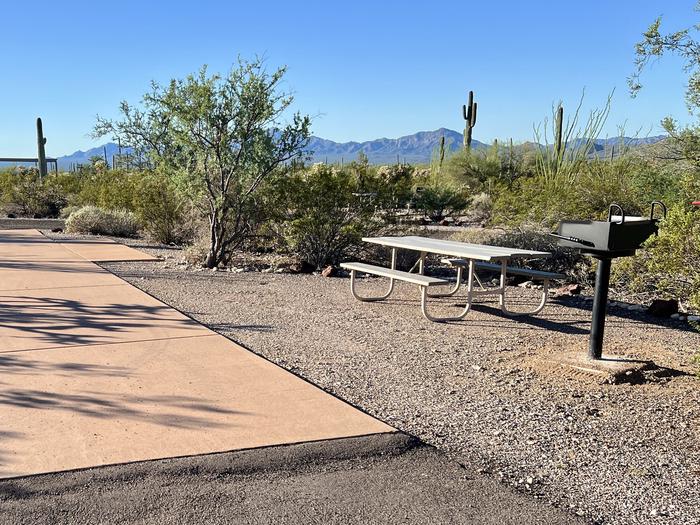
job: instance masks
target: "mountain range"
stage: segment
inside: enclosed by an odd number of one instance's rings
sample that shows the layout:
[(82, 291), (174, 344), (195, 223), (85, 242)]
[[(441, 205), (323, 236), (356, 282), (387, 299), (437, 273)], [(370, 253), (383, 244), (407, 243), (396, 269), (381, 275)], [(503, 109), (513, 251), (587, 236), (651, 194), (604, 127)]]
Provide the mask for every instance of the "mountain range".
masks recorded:
[[(441, 137), (445, 137), (446, 150), (453, 151), (462, 147), (463, 137), (461, 133), (445, 128), (441, 128), (434, 131), (423, 131), (394, 139), (383, 138), (362, 142), (347, 142), (341, 143), (313, 136), (307, 148), (312, 162), (326, 162), (330, 163), (347, 162), (357, 159), (360, 153), (365, 154), (371, 164), (392, 164), (398, 161), (416, 164), (429, 163), (439, 146)], [(118, 144), (110, 143), (84, 151), (77, 151), (69, 155), (58, 157), (59, 170), (67, 170), (74, 164), (88, 164), (91, 157), (106, 155), (111, 166), (112, 156), (119, 152)], [(591, 155), (601, 155), (620, 144), (620, 137), (596, 140)], [(624, 144), (632, 148), (655, 143), (665, 139), (664, 135), (642, 138), (624, 137)], [(488, 146), (474, 139), (471, 146), (477, 150)], [(571, 142), (574, 146), (581, 143), (580, 139)], [(126, 147), (123, 152), (129, 151)]]

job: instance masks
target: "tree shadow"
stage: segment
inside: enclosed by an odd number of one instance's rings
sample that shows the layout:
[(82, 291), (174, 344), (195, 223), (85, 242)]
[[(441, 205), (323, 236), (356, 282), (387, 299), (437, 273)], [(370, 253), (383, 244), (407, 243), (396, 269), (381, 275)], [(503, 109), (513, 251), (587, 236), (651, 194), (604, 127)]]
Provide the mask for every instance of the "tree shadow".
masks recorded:
[(91, 363), (65, 362), (54, 363), (23, 357), (17, 357), (5, 354), (0, 354), (0, 375), (6, 375), (10, 374), (21, 375), (32, 375), (36, 373), (48, 373), (59, 376), (74, 377), (77, 375), (97, 375), (109, 377), (128, 377), (133, 370), (125, 367), (100, 365)]
[(201, 325), (188, 317), (172, 315), (177, 312), (165, 304), (150, 305), (121, 303), (105, 304), (89, 304), (73, 299), (50, 297), (34, 297), (27, 295), (0, 295), (0, 324), (6, 331), (15, 330), (25, 334), (19, 337), (36, 341), (42, 345), (60, 346), (130, 342), (119, 335), (127, 332), (161, 326), (178, 328), (185, 331), (177, 337), (187, 336), (187, 330), (191, 329), (193, 334), (201, 334)]
[[(212, 404), (210, 400), (188, 396), (172, 395), (137, 396), (116, 394), (107, 392), (86, 391), (79, 393), (66, 393), (24, 388), (8, 388), (0, 391), (0, 406), (7, 406), (21, 409), (63, 411), (95, 419), (112, 419), (136, 421), (155, 424), (163, 427), (184, 429), (219, 428), (234, 426), (231, 422), (212, 421), (207, 415), (234, 415), (238, 416), (249, 415), (247, 412), (225, 409)], [(156, 406), (164, 411), (143, 410), (144, 406)]]
[(8, 258), (0, 260), (0, 270), (10, 270), (32, 272), (36, 271), (47, 272), (53, 272), (61, 274), (66, 273), (75, 273), (82, 274), (87, 276), (93, 274), (107, 275), (110, 273), (91, 262), (84, 260), (71, 260), (49, 259), (37, 261), (28, 261), (18, 258)]

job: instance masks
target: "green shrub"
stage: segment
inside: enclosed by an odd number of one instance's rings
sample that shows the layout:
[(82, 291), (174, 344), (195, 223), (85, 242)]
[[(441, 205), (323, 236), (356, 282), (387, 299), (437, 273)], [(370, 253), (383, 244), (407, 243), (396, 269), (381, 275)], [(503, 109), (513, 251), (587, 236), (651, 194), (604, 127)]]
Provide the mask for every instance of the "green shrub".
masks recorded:
[(80, 182), (80, 190), (76, 198), (77, 204), (95, 206), (105, 209), (120, 209), (134, 211), (139, 195), (139, 182), (143, 176), (142, 172), (133, 173), (120, 170), (111, 170), (97, 169), (82, 174)]
[(8, 207), (12, 207), (17, 214), (24, 217), (40, 218), (51, 217), (58, 217), (60, 210), (67, 204), (67, 195), (60, 183), (60, 177), (52, 174), (41, 180), (37, 170), (21, 168), (14, 171), (3, 172), (0, 181), (0, 186), (2, 193), (2, 202)]
[(465, 191), (460, 189), (456, 189), (446, 185), (434, 184), (424, 188), (415, 196), (415, 204), (418, 209), (422, 210), (427, 217), (434, 221), (439, 221), (448, 216), (458, 214), (467, 208), (469, 201)]
[(161, 174), (151, 173), (144, 173), (136, 185), (136, 195), (134, 204), (135, 212), (146, 232), (156, 241), (167, 244), (180, 242), (189, 240), (192, 235), (191, 231), (187, 226), (183, 212), (184, 203), (168, 177)]
[(84, 206), (71, 214), (66, 221), (66, 232), (71, 233), (102, 235), (109, 235), (121, 237), (134, 237), (139, 229), (139, 224), (135, 215), (131, 212), (124, 210), (107, 210), (93, 206)]
[(553, 256), (546, 258), (517, 261), (516, 266), (565, 274), (570, 281), (588, 285), (592, 283), (592, 260), (588, 257), (581, 254), (576, 250), (562, 247), (558, 245), (557, 239), (547, 234), (547, 232), (528, 229), (524, 230), (517, 229), (500, 232), (493, 230), (481, 230), (473, 229), (453, 234), (450, 238), (457, 241), (473, 243), (549, 252)]
[[(558, 179), (554, 181), (544, 176), (537, 176), (518, 179), (511, 187), (500, 185), (495, 192), (494, 209), (492, 223), (519, 226), (526, 224), (540, 225), (547, 228), (552, 228), (560, 221), (566, 219), (573, 220), (604, 219), (607, 215), (609, 205), (613, 203), (620, 204), (628, 214), (633, 215), (647, 212), (649, 203), (660, 196), (641, 177), (637, 178), (637, 173), (643, 168), (622, 159), (613, 162), (598, 160), (593, 160), (581, 165), (579, 173), (563, 182)], [(644, 177), (650, 177), (648, 173), (644, 171)]]
[(374, 216), (375, 205), (362, 190), (368, 189), (366, 178), (359, 177), (350, 169), (343, 169), (321, 164), (289, 176), (278, 188), (286, 198), (286, 203), (279, 205), (283, 211), (282, 223), (283, 233), (287, 246), (303, 260), (318, 268), (328, 264), (335, 264), (357, 251), (362, 237), (374, 233), (382, 226)]
[(658, 237), (651, 237), (635, 257), (622, 259), (614, 266), (612, 280), (617, 287), (639, 294), (640, 298), (646, 299), (658, 296), (677, 299), (700, 312), (700, 210), (694, 209), (686, 202), (674, 204), (669, 210), (667, 219), (661, 223)]

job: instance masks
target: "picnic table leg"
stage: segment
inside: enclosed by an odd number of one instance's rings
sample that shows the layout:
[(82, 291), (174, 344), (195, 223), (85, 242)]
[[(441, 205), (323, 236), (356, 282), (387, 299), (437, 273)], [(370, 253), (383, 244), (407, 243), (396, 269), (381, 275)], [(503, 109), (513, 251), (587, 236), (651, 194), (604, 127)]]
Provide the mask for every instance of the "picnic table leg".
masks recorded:
[(467, 294), (465, 307), (459, 315), (452, 317), (436, 317), (430, 314), (427, 309), (427, 301), (429, 297), (427, 286), (420, 286), (421, 294), (421, 310), (423, 315), (427, 320), (435, 322), (441, 322), (458, 321), (462, 319), (467, 315), (471, 308), (472, 302), (473, 285), (474, 277), (474, 270), (475, 264), (473, 260), (469, 260)]
[(427, 295), (432, 298), (449, 297), (455, 295), (461, 286), (463, 274), (463, 269), (460, 265), (457, 269), (456, 282), (454, 286), (447, 292), (432, 294)]
[[(390, 296), (394, 289), (395, 279), (390, 278), (388, 291), (381, 296), (369, 297), (360, 296), (355, 289), (356, 281), (356, 270), (351, 270), (350, 277), (351, 294), (358, 300), (364, 302), (371, 302), (383, 300)], [(392, 248), (391, 261), (391, 269), (396, 269), (397, 252), (397, 248)]]
[(501, 263), (500, 288), (499, 299), (499, 304), (503, 313), (510, 316), (531, 315), (535, 315), (542, 311), (546, 303), (548, 297), (549, 279), (544, 279), (542, 292), (539, 304), (535, 309), (522, 312), (515, 312), (508, 309), (505, 303), (506, 287), (506, 281), (507, 261), (503, 260)]

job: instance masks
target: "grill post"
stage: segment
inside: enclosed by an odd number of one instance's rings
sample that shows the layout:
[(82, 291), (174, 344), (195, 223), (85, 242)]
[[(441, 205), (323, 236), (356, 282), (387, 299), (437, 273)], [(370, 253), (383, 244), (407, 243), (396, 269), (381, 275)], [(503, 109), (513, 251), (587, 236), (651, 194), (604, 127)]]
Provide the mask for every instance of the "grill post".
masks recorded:
[(611, 258), (597, 256), (598, 264), (596, 274), (596, 278), (593, 307), (592, 312), (592, 320), (589, 343), (589, 350), (588, 355), (590, 359), (601, 359), (602, 353), (605, 320), (609, 287), (611, 264)]

